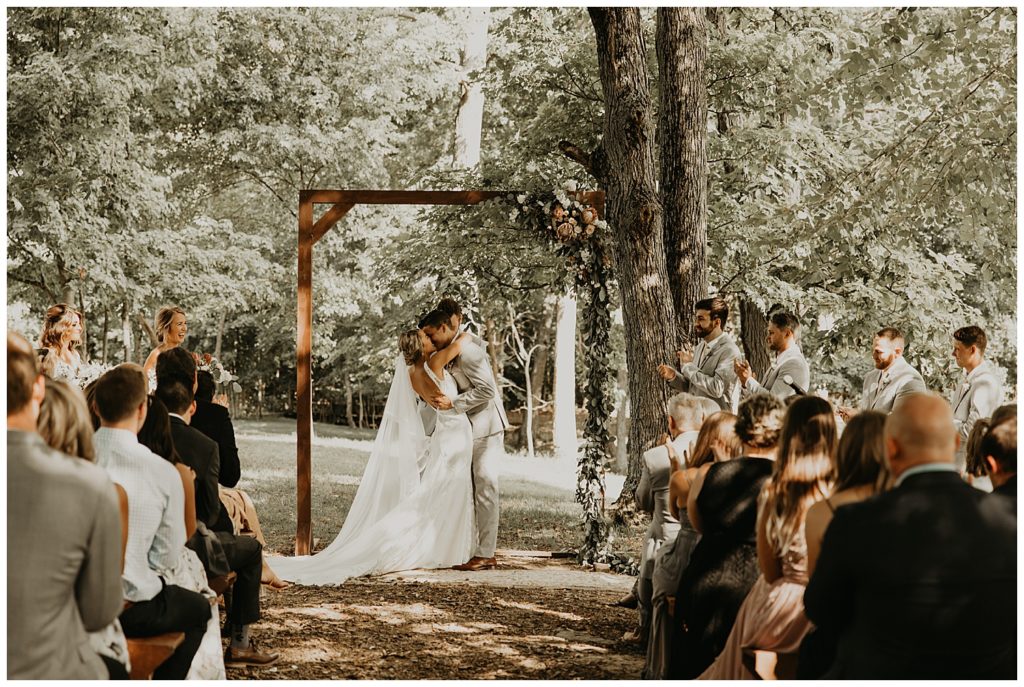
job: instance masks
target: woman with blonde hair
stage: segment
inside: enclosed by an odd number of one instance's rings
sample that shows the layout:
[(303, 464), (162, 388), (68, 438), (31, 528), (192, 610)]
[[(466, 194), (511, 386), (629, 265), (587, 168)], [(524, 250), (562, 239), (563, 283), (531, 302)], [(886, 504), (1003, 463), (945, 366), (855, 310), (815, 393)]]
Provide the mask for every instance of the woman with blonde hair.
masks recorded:
[[(62, 380), (45, 378), (46, 390), (40, 410), (37, 426), (40, 436), (50, 447), (70, 456), (94, 462), (93, 431), (85, 398), (77, 387)], [(99, 631), (88, 633), (90, 648), (106, 659), (110, 659), (124, 666), (124, 675), (118, 679), (127, 679), (130, 666), (127, 642), (119, 621), (115, 621)], [(128, 535), (128, 498), (123, 486), (115, 483), (114, 487), (117, 492), (121, 519), (121, 565), (123, 571)]]
[(837, 440), (837, 434), (833, 410), (826, 400), (812, 396), (802, 396), (789, 406), (784, 419), (777, 457), (771, 477), (760, 492), (756, 534), (758, 563), (761, 573), (743, 602), (723, 650), (711, 666), (700, 675), (699, 680), (758, 679), (753, 660), (755, 650), (773, 652), (781, 658), (776, 667), (777, 676), (782, 678), (783, 655), (795, 660), (801, 642), (812, 626), (804, 613), (803, 598), (808, 579), (807, 546), (804, 521), (811, 505), (827, 495), (833, 475), (833, 461)]
[(187, 318), (184, 310), (177, 306), (163, 306), (157, 313), (154, 323), (154, 328), (158, 343), (157, 348), (153, 349), (147, 358), (143, 366), (144, 371), (150, 382), (150, 390), (155, 389), (155, 371), (157, 359), (162, 352), (181, 346), (187, 337), (188, 329)]
[(77, 377), (82, 360), (76, 349), (80, 343), (83, 329), (81, 313), (73, 310), (69, 304), (60, 303), (50, 307), (46, 313), (40, 343), (42, 351), (41, 368), (43, 373), (54, 379), (63, 379), (73, 383)]

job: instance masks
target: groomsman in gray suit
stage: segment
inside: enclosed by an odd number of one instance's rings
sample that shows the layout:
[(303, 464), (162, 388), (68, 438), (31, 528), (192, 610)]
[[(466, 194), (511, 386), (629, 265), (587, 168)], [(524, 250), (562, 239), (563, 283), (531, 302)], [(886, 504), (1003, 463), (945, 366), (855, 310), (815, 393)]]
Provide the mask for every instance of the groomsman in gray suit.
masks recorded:
[[(874, 335), (872, 356), (876, 367), (864, 377), (862, 394), (860, 402), (860, 411), (873, 410), (888, 414), (900, 403), (913, 393), (926, 392), (927, 388), (920, 373), (907, 362), (903, 355), (905, 347), (905, 339), (899, 330), (893, 327), (885, 327)], [(849, 407), (840, 407), (838, 411), (843, 420), (847, 421), (859, 411)]]
[(657, 373), (675, 389), (715, 401), (722, 410), (735, 412), (739, 401), (739, 395), (733, 363), (741, 357), (740, 350), (732, 337), (722, 331), (728, 318), (728, 305), (723, 298), (709, 298), (696, 302), (695, 307), (694, 333), (701, 339), (694, 352), (679, 351), (680, 371), (667, 364), (659, 365)]
[(758, 393), (770, 393), (780, 398), (785, 398), (798, 393), (809, 393), (810, 377), (809, 366), (797, 342), (799, 323), (794, 315), (780, 311), (771, 315), (769, 319), (767, 338), (768, 346), (776, 354), (763, 383), (758, 382), (747, 361), (736, 360), (735, 371), (741, 385), (743, 397)]
[(992, 413), (999, 404), (1002, 396), (1002, 389), (993, 366), (983, 358), (987, 343), (987, 337), (983, 329), (975, 325), (957, 329), (953, 334), (954, 343), (952, 354), (958, 366), (964, 370), (966, 377), (953, 397), (951, 403), (954, 415), (954, 424), (960, 437), (960, 443), (956, 455), (958, 467), (962, 470), (966, 467), (966, 439), (978, 419), (991, 417)]
[[(450, 363), (449, 370), (455, 380), (460, 393), (453, 402), (446, 398), (437, 401), (433, 406), (441, 410), (453, 409), (457, 412), (466, 414), (472, 426), (474, 442), (473, 449), (472, 470), (478, 540), (476, 550), (468, 562), (453, 567), (459, 570), (475, 571), (496, 567), (495, 554), (499, 514), (498, 463), (504, 455), (504, 431), (509, 426), (496, 381), (487, 356), (485, 342), (477, 336), (470, 341), (462, 344), (462, 353)], [(462, 319), (461, 308), (451, 299), (444, 299), (435, 310), (424, 316), (419, 325), (439, 350), (448, 346), (458, 334)]]

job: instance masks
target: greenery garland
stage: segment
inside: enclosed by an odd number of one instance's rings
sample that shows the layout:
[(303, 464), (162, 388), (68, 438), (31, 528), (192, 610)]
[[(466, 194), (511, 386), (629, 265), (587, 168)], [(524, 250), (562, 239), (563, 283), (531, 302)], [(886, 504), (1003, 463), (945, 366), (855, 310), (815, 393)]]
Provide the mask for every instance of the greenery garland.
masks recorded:
[(549, 242), (570, 268), (573, 289), (580, 300), (582, 316), (581, 329), (586, 359), (586, 376), (584, 394), (587, 418), (584, 430), (584, 447), (578, 466), (576, 497), (583, 510), (583, 543), (578, 556), (582, 564), (610, 563), (619, 569), (624, 563), (609, 549), (608, 526), (603, 514), (605, 495), (604, 475), (610, 458), (608, 451), (610, 438), (607, 427), (613, 404), (610, 389), (609, 334), (612, 327), (608, 286), (612, 278), (612, 266), (606, 241), (608, 227), (595, 208), (580, 201), (573, 188), (545, 194), (537, 193), (511, 195), (507, 198), (516, 204), (522, 222)]

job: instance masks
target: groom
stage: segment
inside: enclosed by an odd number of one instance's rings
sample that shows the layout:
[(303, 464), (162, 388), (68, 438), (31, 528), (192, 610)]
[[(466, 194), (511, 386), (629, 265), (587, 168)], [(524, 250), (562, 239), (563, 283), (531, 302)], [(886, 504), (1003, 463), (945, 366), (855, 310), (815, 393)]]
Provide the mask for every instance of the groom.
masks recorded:
[[(509, 426), (501, 400), (498, 388), (485, 351), (485, 343), (475, 335), (472, 340), (462, 344), (462, 352), (450, 365), (449, 369), (458, 387), (459, 395), (453, 402), (442, 395), (430, 404), (439, 410), (453, 409), (457, 412), (466, 414), (472, 426), (473, 438), (472, 472), (474, 492), (477, 538), (476, 550), (470, 561), (453, 567), (458, 570), (475, 571), (496, 567), (495, 553), (499, 515), (498, 462), (504, 454), (504, 430)], [(439, 350), (448, 346), (459, 333), (462, 320), (461, 308), (453, 299), (445, 298), (419, 322), (419, 326)], [(434, 431), (432, 422), (427, 428), (428, 435)]]

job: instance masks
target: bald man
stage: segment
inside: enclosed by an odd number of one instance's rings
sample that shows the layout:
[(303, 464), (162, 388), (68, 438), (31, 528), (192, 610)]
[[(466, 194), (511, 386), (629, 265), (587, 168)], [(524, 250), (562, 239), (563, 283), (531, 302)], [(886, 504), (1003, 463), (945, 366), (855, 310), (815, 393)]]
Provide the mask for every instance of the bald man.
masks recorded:
[(804, 596), (807, 617), (827, 635), (839, 637), (835, 660), (825, 679), (1013, 679), (1016, 675), (1016, 518), (1007, 500), (990, 498), (961, 480), (954, 462), (959, 440), (949, 403), (935, 394), (917, 393), (908, 396), (889, 416), (885, 429), (886, 460), (895, 479), (895, 488), (862, 502), (838, 508), (826, 531), (819, 560)]

